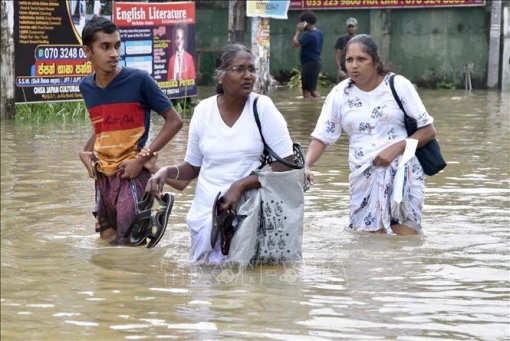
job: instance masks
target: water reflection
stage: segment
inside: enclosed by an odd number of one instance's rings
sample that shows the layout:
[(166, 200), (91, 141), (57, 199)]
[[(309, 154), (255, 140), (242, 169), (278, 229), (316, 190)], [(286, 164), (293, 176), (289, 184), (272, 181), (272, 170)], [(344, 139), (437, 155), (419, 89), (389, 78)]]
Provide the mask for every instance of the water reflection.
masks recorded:
[[(427, 179), (424, 236), (400, 237), (354, 233), (344, 230), (348, 222), (347, 140), (345, 136), (328, 150), (317, 166), (316, 185), (307, 193), (304, 235), (304, 263), (279, 267), (261, 267), (240, 272), (236, 269), (192, 266), (187, 262), (189, 238), (184, 219), (192, 201), (193, 186), (176, 195), (176, 201), (167, 234), (156, 248), (111, 248), (94, 235), (91, 211), (94, 195), (93, 185), (76, 155), (91, 130), (88, 124), (51, 124), (33, 127), (9, 122), (1, 122), (1, 304), (2, 340), (169, 339), (258, 339), (301, 340), (376, 339), (509, 339), (509, 209), (510, 97), (496, 92), (477, 91), (473, 92), (422, 90), (420, 94), (435, 119), (442, 151), (449, 164), (445, 171)], [(293, 139), (307, 145), (323, 101), (303, 100), (298, 93), (282, 89), (272, 92), (273, 100), (286, 117)], [(182, 158), (185, 151), (189, 118), (187, 114), (185, 128), (160, 156), (163, 163), (171, 163)], [(153, 117), (154, 129), (163, 122)]]

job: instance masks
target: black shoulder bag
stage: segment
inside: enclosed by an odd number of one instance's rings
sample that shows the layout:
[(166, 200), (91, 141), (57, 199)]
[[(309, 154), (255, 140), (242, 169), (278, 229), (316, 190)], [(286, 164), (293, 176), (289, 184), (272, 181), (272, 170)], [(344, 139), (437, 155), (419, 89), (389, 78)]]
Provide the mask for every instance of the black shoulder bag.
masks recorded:
[(294, 161), (293, 163), (287, 161), (283, 159), (271, 149), (269, 145), (266, 144), (261, 128), (261, 125), (258, 113), (257, 107), (258, 97), (256, 97), (254, 101), (253, 108), (254, 115), (264, 147), (263, 153), (261, 157), (261, 164), (258, 169), (262, 168), (266, 165), (272, 163), (272, 156), (279, 162), (292, 169), (300, 169), (304, 168), (305, 162), (303, 149), (299, 143), (293, 143), (293, 147)]
[[(441, 154), (440, 147), (436, 139), (433, 139), (424, 146), (416, 150), (416, 155), (424, 171), (424, 173), (430, 176), (434, 175), (446, 167), (447, 164)], [(394, 98), (400, 108), (404, 114), (404, 122), (408, 136), (411, 136), (417, 129), (417, 123), (415, 119), (407, 115), (395, 89), (394, 84), (394, 80), (395, 74), (393, 74), (389, 80), (390, 87)]]

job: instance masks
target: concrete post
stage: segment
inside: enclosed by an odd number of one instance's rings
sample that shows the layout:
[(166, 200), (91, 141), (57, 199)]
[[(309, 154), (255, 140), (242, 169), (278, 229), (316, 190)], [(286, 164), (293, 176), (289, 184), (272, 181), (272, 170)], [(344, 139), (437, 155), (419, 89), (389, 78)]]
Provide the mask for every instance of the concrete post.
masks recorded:
[(378, 42), (379, 46), (379, 54), (383, 57), (383, 61), (390, 61), (391, 39), (391, 10), (382, 9), (384, 10), (370, 10), (370, 35)]
[(499, 80), (500, 50), (501, 28), (502, 13), (502, 5), (501, 0), (492, 0), (491, 5), (490, 37), (489, 46), (488, 71), (487, 84), (488, 88), (498, 88), (499, 84)]
[(14, 40), (13, 34), (14, 30), (14, 8), (13, 1), (1, 0), (0, 18), (1, 22), (0, 29), (1, 36), (0, 45), (0, 119), (12, 119), (14, 116), (15, 107), (14, 90), (15, 87)]
[(244, 37), (245, 33), (246, 21), (246, 1), (242, 0), (229, 0), (229, 8), (228, 31), (228, 43), (239, 43), (244, 44), (245, 40)]
[(502, 83), (502, 91), (506, 92), (510, 92), (510, 11), (509, 7), (504, 7), (503, 16), (503, 46), (502, 69), (502, 75), (501, 79)]

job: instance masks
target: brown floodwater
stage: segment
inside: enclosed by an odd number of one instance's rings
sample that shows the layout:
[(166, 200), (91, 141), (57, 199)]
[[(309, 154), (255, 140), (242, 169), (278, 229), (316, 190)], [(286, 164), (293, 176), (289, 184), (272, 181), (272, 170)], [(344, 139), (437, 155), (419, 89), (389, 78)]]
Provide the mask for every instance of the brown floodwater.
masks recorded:
[[(110, 247), (93, 232), (94, 220), (90, 212), (94, 201), (94, 187), (77, 155), (91, 129), (89, 124), (76, 123), (33, 125), (1, 121), (1, 340), (129, 340), (133, 339), (218, 340), (331, 340), (349, 339), (450, 340), (505, 340), (509, 339), (510, 281), (510, 199), (510, 94), (482, 91), (466, 92), (460, 91), (420, 90), (422, 99), (435, 120), (439, 141), (449, 166), (443, 172), (427, 179), (422, 236), (404, 237), (349, 232), (345, 229), (348, 223), (348, 203), (347, 137), (343, 136), (337, 144), (330, 146), (316, 167), (316, 184), (306, 194), (303, 258), (301, 265), (282, 267), (260, 267), (244, 271), (196, 266), (188, 262), (189, 236), (184, 219), (193, 198), (194, 185), (181, 192), (175, 192), (176, 200), (167, 231), (161, 242), (153, 250), (142, 247)], [(270, 95), (286, 118), (293, 138), (306, 146), (324, 100), (303, 100), (295, 90), (276, 89)], [(169, 164), (182, 159), (186, 147), (189, 113), (184, 128), (160, 155), (160, 163)], [(162, 120), (153, 116), (152, 137), (158, 130)], [(211, 94), (212, 89), (204, 89), (200, 96)]]

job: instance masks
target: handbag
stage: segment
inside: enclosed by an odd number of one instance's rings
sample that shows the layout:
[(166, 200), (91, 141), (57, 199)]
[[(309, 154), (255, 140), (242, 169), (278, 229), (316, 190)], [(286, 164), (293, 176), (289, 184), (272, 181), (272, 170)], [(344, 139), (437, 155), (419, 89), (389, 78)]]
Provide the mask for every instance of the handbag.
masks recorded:
[(258, 113), (257, 107), (258, 97), (256, 97), (253, 104), (253, 109), (254, 115), (259, 132), (261, 136), (262, 141), (264, 145), (264, 149), (263, 153), (261, 157), (261, 164), (258, 169), (262, 169), (266, 165), (272, 163), (272, 158), (276, 159), (279, 162), (292, 169), (303, 169), (305, 165), (305, 161), (304, 154), (302, 146), (298, 143), (293, 143), (293, 147), (294, 161), (293, 163), (287, 161), (283, 159), (271, 149), (269, 145), (265, 141), (261, 128), (261, 125)]
[[(440, 147), (436, 139), (435, 138), (422, 147), (417, 149), (415, 153), (422, 167), (425, 174), (431, 176), (436, 174), (440, 171), (445, 168), (447, 164), (441, 154)], [(389, 82), (393, 97), (404, 114), (404, 122), (408, 136), (410, 136), (418, 129), (416, 120), (412, 117), (408, 116), (396, 91), (394, 85), (394, 80), (395, 74), (390, 76)]]

